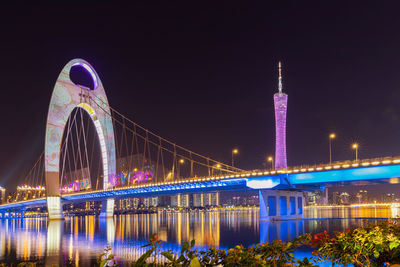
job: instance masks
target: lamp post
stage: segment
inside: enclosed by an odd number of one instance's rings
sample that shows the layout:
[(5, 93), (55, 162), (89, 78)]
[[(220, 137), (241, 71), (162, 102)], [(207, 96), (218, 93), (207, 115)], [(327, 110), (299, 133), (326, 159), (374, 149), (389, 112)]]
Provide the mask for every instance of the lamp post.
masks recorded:
[(274, 161), (272, 156), (270, 156), (267, 158), (268, 162), (271, 162), (271, 170), (274, 170)]
[(332, 164), (332, 140), (336, 137), (335, 133), (331, 133), (329, 136), (329, 148), (330, 160), (330, 164)]
[(177, 166), (177, 174), (178, 178), (177, 176), (178, 180), (180, 177), (180, 165), (182, 165), (186, 162), (185, 161), (182, 157), (180, 160), (179, 158), (179, 164)]
[(238, 149), (233, 149), (232, 152), (232, 167), (234, 167), (234, 155), (238, 154)]
[(358, 149), (359, 145), (356, 143), (355, 142), (352, 146), (352, 147), (355, 151), (355, 158), (357, 162), (358, 160)]

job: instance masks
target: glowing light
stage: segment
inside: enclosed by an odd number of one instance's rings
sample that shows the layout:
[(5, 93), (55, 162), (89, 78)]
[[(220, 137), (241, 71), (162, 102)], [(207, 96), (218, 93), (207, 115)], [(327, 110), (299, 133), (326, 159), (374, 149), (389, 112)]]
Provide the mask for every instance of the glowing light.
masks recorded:
[(329, 136), (330, 139), (332, 139), (336, 138), (336, 134), (335, 133), (331, 133)]
[(96, 90), (98, 87), (98, 83), (96, 75), (93, 69), (87, 64), (83, 62), (78, 62), (74, 64), (73, 63), (72, 67), (79, 66), (83, 67), (84, 69), (88, 71), (92, 78), (94, 86), (94, 90)]
[(388, 164), (392, 162), (391, 160), (386, 160), (382, 161), (382, 164)]
[(379, 161), (375, 161), (370, 164), (375, 165), (377, 165), (381, 163)]
[(274, 181), (271, 179), (263, 179), (261, 180), (247, 180), (246, 182), (246, 186), (253, 189), (269, 189), (274, 187), (280, 184), (278, 181)]
[(275, 122), (276, 139), (275, 146), (275, 170), (283, 169), (287, 168), (286, 145), (286, 119), (287, 107), (288, 95), (282, 92), (281, 71), (280, 70), (279, 81), (279, 92), (274, 95)]

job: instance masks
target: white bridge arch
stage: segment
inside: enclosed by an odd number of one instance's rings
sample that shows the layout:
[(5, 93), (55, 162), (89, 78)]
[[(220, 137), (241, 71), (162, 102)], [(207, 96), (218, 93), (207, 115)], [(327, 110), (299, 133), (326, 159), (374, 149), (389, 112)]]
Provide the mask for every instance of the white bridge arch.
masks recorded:
[[(98, 75), (92, 66), (86, 61), (82, 59), (73, 59), (63, 68), (57, 80), (53, 90), (49, 107), (46, 126), (45, 147), (45, 172), (47, 203), (49, 219), (62, 219), (63, 215), (61, 202), (60, 183), (59, 175), (61, 144), (65, 127), (68, 119), (71, 113), (75, 108), (80, 107), (88, 113), (94, 123), (98, 137), (99, 137), (102, 156), (103, 174), (103, 189), (107, 189), (111, 186), (110, 183), (116, 172), (115, 140), (111, 114), (104, 88)], [(71, 68), (77, 66), (83, 67), (92, 76), (94, 88), (91, 90), (76, 85), (70, 78), (70, 74)]]

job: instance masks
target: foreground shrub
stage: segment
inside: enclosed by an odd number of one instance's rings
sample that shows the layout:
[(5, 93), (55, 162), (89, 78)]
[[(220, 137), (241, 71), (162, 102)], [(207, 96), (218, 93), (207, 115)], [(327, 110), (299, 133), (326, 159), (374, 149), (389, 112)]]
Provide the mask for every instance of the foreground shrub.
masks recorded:
[(180, 253), (175, 253), (170, 250), (166, 251), (160, 252), (161, 243), (158, 239), (157, 235), (153, 235), (150, 239), (150, 243), (144, 246), (151, 248), (141, 256), (133, 265), (134, 267), (149, 266), (182, 266), (186, 267), (215, 266), (277, 266), (316, 266), (309, 262), (307, 258), (300, 260), (296, 260), (293, 255), (293, 251), (299, 246), (303, 244), (305, 241), (310, 240), (309, 236), (300, 237), (291, 242), (285, 242), (278, 240), (268, 243), (268, 242), (245, 248), (241, 244), (228, 250), (212, 248), (206, 251), (198, 251), (194, 249), (195, 241), (193, 240), (189, 243), (184, 241)]
[(344, 232), (336, 232), (333, 236), (329, 236), (326, 231), (322, 233), (314, 235), (309, 244), (317, 248), (313, 253), (317, 261), (332, 262), (332, 264), (344, 264), (342, 265), (354, 264), (354, 266), (387, 266), (400, 263), (400, 226), (398, 221), (385, 220), (387, 221), (381, 221), (376, 224), (369, 223), (364, 227), (358, 228), (352, 231), (349, 229)]

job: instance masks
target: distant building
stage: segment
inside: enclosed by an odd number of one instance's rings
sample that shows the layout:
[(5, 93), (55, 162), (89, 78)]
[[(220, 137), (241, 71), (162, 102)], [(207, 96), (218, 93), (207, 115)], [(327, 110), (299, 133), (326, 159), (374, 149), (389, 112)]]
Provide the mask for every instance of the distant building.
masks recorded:
[(148, 198), (143, 198), (143, 205), (145, 208), (156, 207), (158, 206), (158, 197), (146, 197)]
[(335, 205), (339, 205), (340, 203), (340, 196), (339, 192), (333, 192), (332, 197), (332, 204)]
[(386, 203), (392, 203), (396, 201), (396, 198), (394, 193), (385, 193), (387, 194), (383, 194), (382, 197), (382, 201)]
[(180, 206), (184, 208), (189, 208), (190, 203), (189, 199), (189, 195), (187, 194), (183, 195), (182, 193), (180, 200)]
[(7, 201), (10, 202), (24, 201), (27, 200), (40, 198), (45, 197), (45, 187), (43, 186), (32, 187), (27, 185), (22, 185), (24, 186), (18, 186), (16, 192), (11, 193), (8, 197)]
[(344, 205), (348, 205), (350, 202), (350, 195), (346, 192), (342, 192), (339, 197), (340, 201), (340, 204)]
[(203, 199), (204, 195), (201, 193), (199, 194), (193, 194), (193, 207), (204, 207), (204, 204)]
[(0, 186), (0, 204), (2, 204), (6, 202), (6, 189)]
[(359, 192), (357, 192), (356, 197), (358, 204), (367, 203), (368, 203), (368, 194), (367, 196), (368, 191), (366, 190), (359, 190)]

